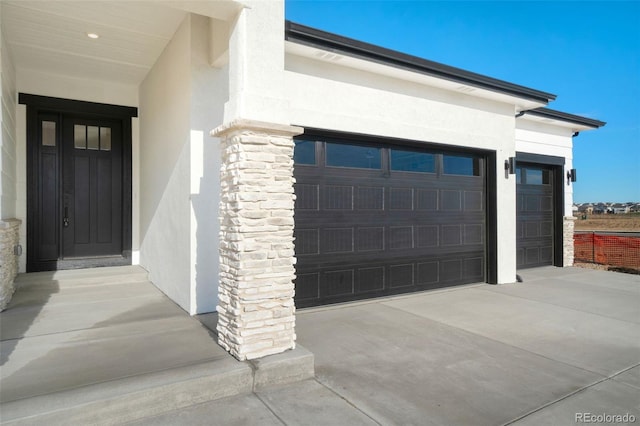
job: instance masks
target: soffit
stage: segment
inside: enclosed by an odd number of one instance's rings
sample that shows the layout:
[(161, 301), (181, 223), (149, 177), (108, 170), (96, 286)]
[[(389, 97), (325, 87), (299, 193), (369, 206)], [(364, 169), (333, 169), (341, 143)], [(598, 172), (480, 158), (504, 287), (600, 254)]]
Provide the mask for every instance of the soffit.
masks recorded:
[(578, 123), (555, 118), (553, 118), (526, 113), (523, 115), (518, 117), (516, 122), (525, 121), (536, 123), (540, 123), (553, 126), (562, 128), (569, 129), (574, 132), (580, 131), (591, 130), (597, 128), (597, 126), (582, 124)]
[[(55, 1), (3, 0), (0, 4), (2, 8), (2, 33), (11, 53), (16, 69), (45, 70), (50, 73), (127, 84), (138, 85), (144, 78), (170, 40), (188, 12), (197, 11), (223, 20), (237, 11), (238, 3), (229, 1), (202, 2), (184, 1)], [(101, 37), (95, 40), (87, 37), (87, 33), (98, 33)]]

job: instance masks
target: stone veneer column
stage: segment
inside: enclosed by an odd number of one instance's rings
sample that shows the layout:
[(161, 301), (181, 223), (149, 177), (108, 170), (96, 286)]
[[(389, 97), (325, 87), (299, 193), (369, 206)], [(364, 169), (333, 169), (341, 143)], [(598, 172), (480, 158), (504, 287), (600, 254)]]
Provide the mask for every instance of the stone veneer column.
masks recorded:
[(220, 263), (218, 319), (217, 331), (220, 345), (240, 360), (253, 359), (295, 348), (295, 316), (294, 295), (295, 261), (293, 235), (294, 219), (293, 136), (302, 133), (303, 128), (246, 120), (238, 120), (214, 129), (210, 134), (219, 138), (222, 152), (220, 222)]
[(572, 216), (564, 217), (563, 224), (563, 267), (573, 266), (574, 262), (574, 223), (576, 220), (576, 218)]
[(0, 311), (4, 310), (10, 301), (15, 289), (14, 282), (18, 269), (18, 260), (13, 248), (19, 243), (19, 228), (22, 221), (15, 219), (9, 220), (0, 220)]

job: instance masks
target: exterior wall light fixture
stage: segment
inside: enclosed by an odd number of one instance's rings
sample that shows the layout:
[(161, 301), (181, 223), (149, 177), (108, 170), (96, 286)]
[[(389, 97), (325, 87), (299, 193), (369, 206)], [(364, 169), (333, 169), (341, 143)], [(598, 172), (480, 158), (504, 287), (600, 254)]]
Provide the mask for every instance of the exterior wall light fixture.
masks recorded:
[(507, 159), (505, 159), (504, 166), (505, 172), (505, 176), (507, 179), (509, 174), (515, 174), (515, 165), (516, 161), (515, 157), (510, 157)]
[(571, 170), (567, 171), (567, 185), (570, 185), (571, 182), (576, 182), (577, 180), (577, 173), (576, 169), (569, 169)]

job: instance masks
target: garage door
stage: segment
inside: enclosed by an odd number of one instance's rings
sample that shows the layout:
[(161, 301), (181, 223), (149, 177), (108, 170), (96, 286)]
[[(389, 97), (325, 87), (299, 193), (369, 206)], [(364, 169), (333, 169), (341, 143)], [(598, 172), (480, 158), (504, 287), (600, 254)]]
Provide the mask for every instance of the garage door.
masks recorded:
[(294, 173), (296, 180), (295, 234), (296, 270), (296, 306), (303, 307), (485, 281), (485, 161), (482, 156), (466, 153), (452, 153), (390, 145), (358, 143), (347, 140), (302, 138), (296, 140)]
[(553, 230), (554, 210), (553, 195), (553, 174), (551, 168), (537, 165), (521, 165), (516, 168), (517, 192), (517, 265), (519, 269), (553, 264), (553, 243), (554, 239)]

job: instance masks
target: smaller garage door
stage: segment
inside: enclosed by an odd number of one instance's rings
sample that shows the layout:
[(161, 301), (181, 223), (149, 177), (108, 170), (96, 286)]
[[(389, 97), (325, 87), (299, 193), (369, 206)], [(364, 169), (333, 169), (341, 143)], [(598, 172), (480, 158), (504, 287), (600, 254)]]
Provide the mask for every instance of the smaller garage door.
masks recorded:
[(554, 250), (554, 210), (553, 175), (551, 167), (521, 164), (516, 168), (517, 192), (517, 268), (526, 268), (553, 264)]

